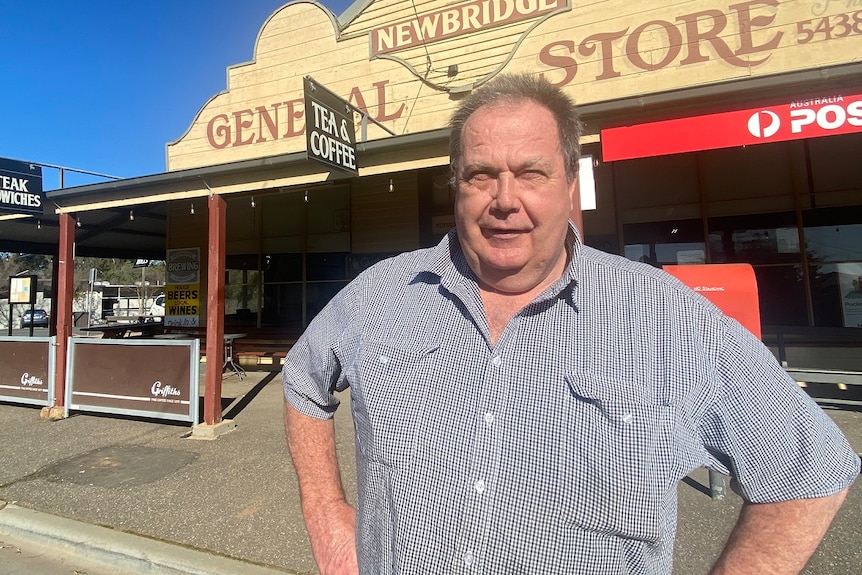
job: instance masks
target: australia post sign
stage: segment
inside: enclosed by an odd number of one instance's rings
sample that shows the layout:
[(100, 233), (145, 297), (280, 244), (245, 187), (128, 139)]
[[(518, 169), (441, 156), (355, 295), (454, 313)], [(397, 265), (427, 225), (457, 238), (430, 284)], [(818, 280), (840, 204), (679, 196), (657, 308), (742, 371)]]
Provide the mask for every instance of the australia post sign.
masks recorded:
[(41, 167), (30, 163), (0, 158), (0, 213), (31, 214), (41, 215), (43, 212), (44, 196), (42, 188), (42, 178)]
[(355, 125), (353, 109), (349, 104), (307, 76), (304, 79), (304, 96), (307, 119), (306, 136), (307, 158), (353, 174), (358, 174), (356, 159)]
[(607, 129), (601, 132), (603, 160), (608, 161), (630, 159), (711, 149), (724, 148), (862, 132), (862, 94), (827, 93), (816, 97), (798, 99), (777, 105)]

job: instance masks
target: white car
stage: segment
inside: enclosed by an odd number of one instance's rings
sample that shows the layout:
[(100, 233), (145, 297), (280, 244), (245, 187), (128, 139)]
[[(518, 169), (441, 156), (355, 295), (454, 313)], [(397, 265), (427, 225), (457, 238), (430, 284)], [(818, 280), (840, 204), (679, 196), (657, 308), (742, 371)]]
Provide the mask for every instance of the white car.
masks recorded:
[(165, 294), (159, 294), (154, 300), (150, 307), (149, 314), (153, 316), (165, 316)]

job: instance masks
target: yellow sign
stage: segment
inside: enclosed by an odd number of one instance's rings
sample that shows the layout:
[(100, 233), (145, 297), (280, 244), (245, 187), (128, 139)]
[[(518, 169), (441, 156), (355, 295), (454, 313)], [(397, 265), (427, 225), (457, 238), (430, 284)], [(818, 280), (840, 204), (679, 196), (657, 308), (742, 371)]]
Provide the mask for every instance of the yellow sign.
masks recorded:
[(165, 286), (165, 326), (196, 327), (200, 326), (200, 283), (193, 284), (169, 284)]

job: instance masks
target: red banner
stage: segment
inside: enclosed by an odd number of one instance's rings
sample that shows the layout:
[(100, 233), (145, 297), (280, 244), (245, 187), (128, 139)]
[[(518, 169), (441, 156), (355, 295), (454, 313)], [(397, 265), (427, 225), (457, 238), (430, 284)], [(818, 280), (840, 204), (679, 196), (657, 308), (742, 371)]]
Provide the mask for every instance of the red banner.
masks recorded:
[(835, 94), (821, 97), (798, 100), (779, 105), (662, 121), (602, 130), (601, 135), (603, 162), (656, 156), (696, 151), (820, 137), (825, 136), (862, 132), (862, 94)]

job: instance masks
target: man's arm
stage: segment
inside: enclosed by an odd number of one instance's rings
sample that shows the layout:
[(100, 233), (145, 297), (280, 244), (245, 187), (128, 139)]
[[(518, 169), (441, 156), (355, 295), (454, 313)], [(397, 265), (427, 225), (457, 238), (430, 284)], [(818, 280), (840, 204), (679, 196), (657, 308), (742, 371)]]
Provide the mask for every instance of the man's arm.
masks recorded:
[(323, 575), (358, 575), (358, 570), (355, 537), (355, 509), (346, 502), (342, 486), (335, 445), (333, 420), (320, 420), (303, 414), (285, 401), (284, 418), (288, 445), (298, 477), (303, 515), (309, 535), (315, 560)]
[(801, 571), (817, 547), (846, 496), (846, 490), (824, 498), (794, 500), (776, 503), (746, 503), (722, 553), (709, 575), (795, 575)]

